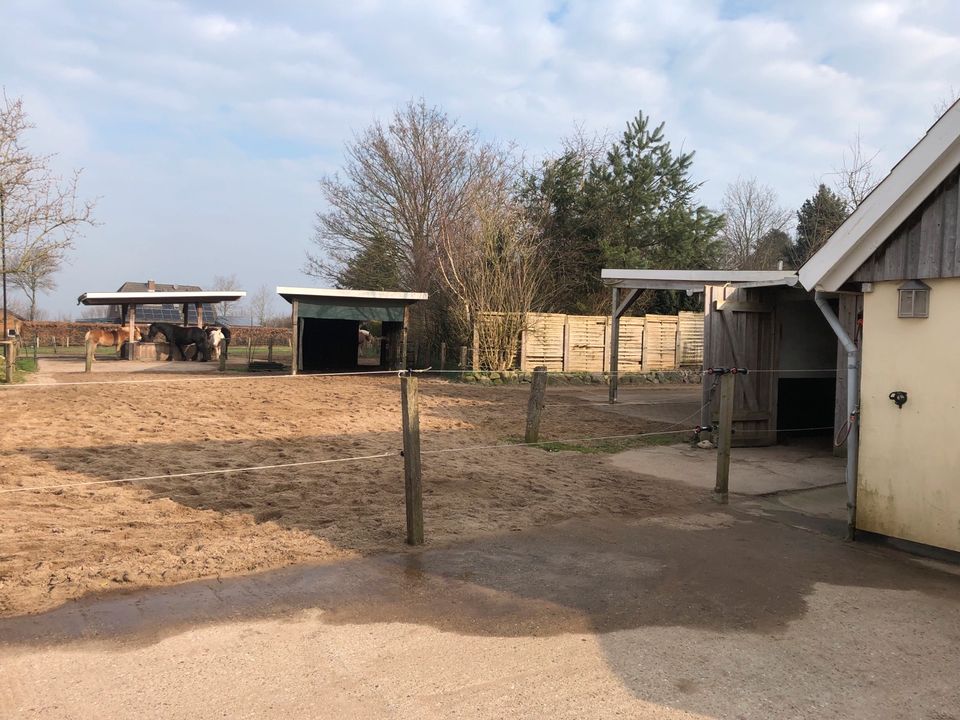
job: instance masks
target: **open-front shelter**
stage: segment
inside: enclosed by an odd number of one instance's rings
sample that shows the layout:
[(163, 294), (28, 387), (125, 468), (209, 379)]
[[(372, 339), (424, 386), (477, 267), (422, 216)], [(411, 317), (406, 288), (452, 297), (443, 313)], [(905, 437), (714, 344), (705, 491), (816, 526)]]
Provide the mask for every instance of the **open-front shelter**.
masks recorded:
[[(612, 329), (610, 402), (617, 402), (619, 321), (644, 290), (673, 290), (704, 294), (704, 367), (742, 367), (752, 372), (737, 379), (734, 406), (734, 445), (766, 445), (776, 443), (784, 432), (796, 432), (811, 428), (840, 428), (846, 420), (843, 379), (837, 376), (838, 340), (809, 293), (801, 287), (795, 271), (603, 270), (601, 278), (612, 290)], [(712, 426), (719, 411), (719, 398), (711, 394), (712, 382), (704, 382), (701, 426)]]
[(380, 367), (387, 369), (400, 369), (405, 364), (410, 305), (428, 298), (427, 293), (376, 291), (318, 288), (278, 287), (276, 292), (291, 304), (292, 344), (292, 373), (328, 370), (355, 370), (358, 366), (358, 335), (361, 323), (376, 321), (381, 322)]
[[(87, 292), (79, 296), (78, 303), (87, 306), (119, 306), (121, 310), (121, 325), (127, 325), (130, 338), (134, 337), (134, 329), (136, 322), (136, 306), (153, 305), (182, 305), (183, 326), (188, 326), (189, 308), (194, 307), (198, 327), (204, 327), (203, 305), (224, 302), (232, 302), (242, 299), (247, 294), (243, 291), (147, 291)], [(127, 343), (127, 359), (133, 359), (133, 343)]]

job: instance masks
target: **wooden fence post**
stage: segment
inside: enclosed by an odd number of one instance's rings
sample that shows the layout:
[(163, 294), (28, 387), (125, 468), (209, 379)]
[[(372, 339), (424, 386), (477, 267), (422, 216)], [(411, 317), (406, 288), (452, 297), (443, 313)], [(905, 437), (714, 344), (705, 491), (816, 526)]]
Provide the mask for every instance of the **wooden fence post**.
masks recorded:
[(716, 482), (714, 494), (715, 500), (723, 504), (728, 503), (728, 492), (731, 449), (735, 383), (736, 376), (727, 371), (720, 379), (719, 437), (718, 441)]
[(268, 356), (267, 358), (268, 362), (272, 362), (273, 360), (274, 340), (272, 336), (268, 340)]
[(407, 543), (411, 545), (420, 545), (424, 543), (423, 511), (422, 504), (422, 483), (419, 422), (418, 393), (417, 377), (405, 374), (401, 378), (403, 441)]
[(539, 443), (539, 430), (542, 411), (544, 403), (547, 375), (547, 367), (541, 365), (534, 368), (528, 405), (525, 438), (525, 443)]
[(480, 368), (479, 335), (479, 331), (477, 325), (477, 321), (475, 320), (473, 331), (472, 371), (477, 372)]
[(218, 368), (219, 372), (224, 372), (226, 369), (227, 355), (225, 343), (221, 342), (220, 354), (218, 360)]
[(0, 344), (2, 347), (4, 355), (4, 382), (9, 384), (13, 382), (13, 351), (14, 343), (7, 341), (5, 341)]
[(443, 371), (446, 369), (446, 343), (441, 341), (440, 350), (440, 370)]
[(86, 343), (85, 354), (85, 373), (91, 373), (97, 344), (91, 340)]

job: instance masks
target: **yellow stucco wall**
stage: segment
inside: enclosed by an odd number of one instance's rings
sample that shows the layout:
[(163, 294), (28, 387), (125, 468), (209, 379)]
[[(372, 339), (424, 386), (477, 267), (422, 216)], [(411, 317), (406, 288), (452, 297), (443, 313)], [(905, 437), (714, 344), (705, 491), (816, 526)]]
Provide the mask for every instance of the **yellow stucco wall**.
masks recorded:
[[(864, 294), (861, 394), (861, 443), (859, 459), (857, 526), (862, 529), (960, 552), (960, 279), (926, 280), (931, 289), (928, 319), (902, 319), (897, 317), (898, 282), (875, 283), (873, 292)], [(893, 390), (907, 391), (909, 400), (900, 410), (888, 397)]]

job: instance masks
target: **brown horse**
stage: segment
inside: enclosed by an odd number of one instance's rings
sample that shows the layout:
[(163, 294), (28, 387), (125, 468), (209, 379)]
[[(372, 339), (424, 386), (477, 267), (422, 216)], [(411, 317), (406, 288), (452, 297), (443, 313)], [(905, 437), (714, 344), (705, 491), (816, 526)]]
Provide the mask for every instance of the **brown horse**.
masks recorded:
[[(129, 337), (129, 329), (125, 327), (114, 328), (92, 329), (85, 334), (85, 343), (88, 347), (92, 343), (94, 346), (94, 354), (97, 346), (114, 346), (119, 357), (123, 343), (128, 341)], [(140, 330), (135, 325), (134, 332), (134, 341), (140, 341), (142, 336)]]

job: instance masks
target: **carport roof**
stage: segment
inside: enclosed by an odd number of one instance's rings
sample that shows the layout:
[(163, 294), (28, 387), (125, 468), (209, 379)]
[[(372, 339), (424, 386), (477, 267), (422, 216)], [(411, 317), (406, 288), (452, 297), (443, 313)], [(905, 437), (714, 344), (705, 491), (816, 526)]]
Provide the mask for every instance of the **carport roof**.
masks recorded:
[(410, 303), (428, 299), (428, 293), (381, 291), (351, 290), (347, 289), (320, 288), (277, 287), (276, 292), (282, 297), (289, 302), (295, 299), (305, 298), (314, 299), (329, 299), (333, 304), (338, 299), (365, 300), (374, 300), (391, 301), (403, 303)]
[(124, 305), (128, 304), (145, 305), (233, 302), (246, 296), (246, 292), (241, 291), (128, 291), (126, 292), (90, 292), (84, 293), (78, 297), (78, 304), (89, 305)]
[(677, 290), (702, 291), (706, 285), (730, 285), (739, 287), (784, 286), (793, 286), (799, 281), (795, 271), (780, 270), (776, 271), (690, 270), (602, 269), (600, 278), (606, 286), (633, 289)]

